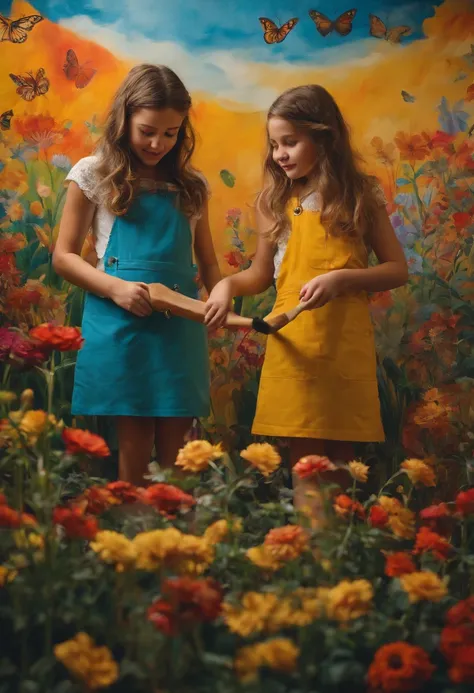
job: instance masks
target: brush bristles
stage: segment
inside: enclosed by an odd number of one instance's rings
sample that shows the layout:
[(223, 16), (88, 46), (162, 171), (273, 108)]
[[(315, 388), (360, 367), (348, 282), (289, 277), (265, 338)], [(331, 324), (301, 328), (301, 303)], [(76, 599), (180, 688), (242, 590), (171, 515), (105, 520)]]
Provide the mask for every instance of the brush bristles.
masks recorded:
[(272, 318), (267, 321), (270, 328), (271, 333), (278, 331), (288, 324), (289, 320), (287, 313), (283, 313)]

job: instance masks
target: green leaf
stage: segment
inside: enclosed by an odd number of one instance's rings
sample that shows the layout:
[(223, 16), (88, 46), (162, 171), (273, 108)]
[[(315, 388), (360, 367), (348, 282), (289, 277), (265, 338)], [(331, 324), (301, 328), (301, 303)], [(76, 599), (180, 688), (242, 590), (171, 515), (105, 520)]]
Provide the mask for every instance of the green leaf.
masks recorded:
[(232, 173), (225, 169), (220, 170), (220, 177), (224, 184), (228, 187), (233, 188), (235, 184), (235, 177)]

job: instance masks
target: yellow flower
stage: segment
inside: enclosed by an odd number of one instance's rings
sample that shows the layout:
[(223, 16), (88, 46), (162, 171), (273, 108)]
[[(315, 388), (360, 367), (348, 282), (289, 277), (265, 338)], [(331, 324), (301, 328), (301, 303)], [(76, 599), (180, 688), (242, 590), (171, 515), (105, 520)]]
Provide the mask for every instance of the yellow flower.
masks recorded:
[(223, 541), (228, 537), (229, 533), (238, 533), (242, 531), (242, 523), (240, 518), (230, 518), (229, 520), (223, 519), (217, 521), (208, 526), (204, 533), (204, 538), (209, 544), (214, 545)]
[(85, 632), (78, 632), (74, 638), (54, 646), (54, 655), (69, 671), (74, 677), (82, 681), (89, 691), (107, 687), (114, 683), (118, 678), (119, 669), (108, 647), (97, 647), (92, 639)]
[(180, 574), (196, 575), (202, 573), (212, 561), (214, 557), (213, 549), (204, 538), (182, 533), (173, 527), (162, 530), (155, 530), (138, 534), (132, 541), (137, 556), (136, 567), (141, 570), (154, 571), (163, 566), (171, 568)]
[(39, 201), (35, 199), (30, 205), (30, 211), (33, 215), (38, 217), (42, 217), (44, 212), (43, 207)]
[(304, 551), (308, 550), (308, 536), (305, 530), (300, 525), (284, 525), (286, 526), (274, 528), (267, 533), (264, 540), (264, 545), (266, 549), (276, 560), (283, 561), (293, 560), (300, 556)]
[(282, 563), (276, 559), (264, 544), (248, 549), (246, 552), (246, 556), (250, 561), (263, 570), (274, 571), (278, 570), (281, 567)]
[(16, 576), (18, 574), (16, 570), (11, 569), (4, 566), (0, 566), (0, 587), (4, 587), (7, 582), (12, 582)]
[(368, 478), (369, 466), (357, 461), (351, 461), (348, 465), (351, 476), (357, 481), (364, 483), (367, 482)]
[(202, 471), (207, 468), (211, 460), (219, 459), (223, 453), (220, 444), (214, 446), (206, 440), (195, 440), (187, 443), (183, 448), (179, 450), (175, 464), (187, 471), (197, 473)]
[(18, 221), (22, 220), (24, 213), (23, 207), (19, 201), (13, 200), (8, 206), (7, 213), (11, 221)]
[(21, 393), (21, 399), (20, 399), (22, 406), (26, 408), (30, 408), (32, 406), (34, 399), (34, 393), (32, 389), (28, 388)]
[(248, 461), (253, 466), (257, 468), (261, 472), (263, 476), (267, 477), (277, 469), (281, 463), (281, 457), (274, 447), (267, 443), (253, 443), (240, 453), (242, 458)]
[(414, 484), (420, 483), (431, 488), (436, 485), (434, 470), (421, 460), (417, 459), (406, 459), (401, 465), (401, 469), (406, 472), (411, 482)]
[(38, 436), (43, 432), (48, 422), (48, 414), (42, 410), (29, 410), (22, 416), (19, 426), (20, 430), (24, 433), (28, 435)]
[[(286, 598), (280, 600), (279, 606), (273, 614), (271, 620), (273, 628), (275, 632), (289, 626), (304, 627), (324, 615), (330, 588), (322, 587), (317, 588), (298, 588)], [(288, 605), (286, 617), (284, 607)]]
[(239, 649), (237, 652), (234, 664), (237, 675), (242, 682), (247, 683), (256, 679), (260, 668), (265, 667), (281, 672), (290, 673), (295, 670), (300, 652), (294, 643), (288, 638), (275, 638), (265, 642), (252, 645)]
[(247, 592), (243, 595), (241, 605), (235, 606), (229, 603), (224, 603), (222, 609), (223, 619), (230, 631), (245, 637), (266, 631), (272, 613), (276, 608), (278, 604), (278, 598), (276, 594), (272, 593)]
[(90, 543), (90, 547), (98, 554), (103, 561), (110, 564), (114, 564), (117, 572), (124, 572), (127, 568), (131, 568), (134, 564), (136, 556), (136, 549), (132, 541), (122, 534), (112, 531), (105, 530), (97, 533), (94, 541)]
[(389, 514), (388, 524), (394, 535), (400, 538), (407, 539), (412, 539), (415, 535), (415, 513), (408, 509), (401, 506), (397, 513)]
[(399, 510), (403, 507), (400, 502), (396, 499), (388, 496), (381, 496), (378, 501), (380, 505), (386, 512), (390, 514), (399, 512)]
[(355, 619), (360, 617), (367, 613), (372, 608), (373, 590), (371, 583), (364, 579), (352, 581), (344, 580), (329, 591), (327, 598), (327, 614), (329, 618), (343, 622)]
[(436, 574), (430, 571), (420, 571), (407, 574), (400, 577), (400, 581), (403, 588), (407, 593), (411, 603), (415, 603), (422, 600), (438, 602), (449, 593), (448, 592), (445, 582)]
[(28, 549), (30, 548), (42, 550), (44, 547), (44, 537), (40, 534), (33, 531), (27, 531), (24, 529), (20, 529), (22, 530), (15, 531), (13, 536), (15, 543), (16, 547), (20, 549)]
[(9, 404), (16, 400), (17, 396), (14, 392), (2, 390), (0, 390), (0, 404)]

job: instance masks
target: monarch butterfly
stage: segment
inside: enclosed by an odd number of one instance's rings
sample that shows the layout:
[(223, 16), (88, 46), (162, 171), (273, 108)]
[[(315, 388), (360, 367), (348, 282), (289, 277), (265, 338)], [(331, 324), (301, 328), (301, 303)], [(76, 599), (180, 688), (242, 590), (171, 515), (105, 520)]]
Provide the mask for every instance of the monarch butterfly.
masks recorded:
[(44, 19), (41, 15), (30, 15), (16, 20), (12, 20), (0, 14), (0, 41), (9, 41), (13, 43), (23, 43), (28, 37), (28, 32), (32, 30), (35, 25)]
[(76, 54), (74, 50), (68, 49), (66, 56), (66, 61), (63, 67), (64, 72), (68, 80), (75, 81), (75, 86), (80, 89), (86, 87), (90, 82), (97, 70), (91, 67), (87, 67), (87, 63), (80, 65)]
[(332, 32), (335, 31), (342, 36), (347, 36), (352, 30), (352, 23), (357, 12), (357, 9), (351, 9), (341, 14), (335, 21), (330, 20), (327, 16), (320, 12), (315, 10), (310, 10), (309, 15), (315, 24), (318, 31), (323, 37), (325, 37)]
[(259, 20), (264, 30), (264, 39), (267, 44), (273, 44), (282, 42), (298, 22), (299, 18), (294, 18), (290, 19), (279, 28), (272, 20), (262, 17)]
[(403, 25), (395, 27), (389, 29), (380, 18), (372, 14), (369, 14), (370, 26), (370, 34), (376, 38), (384, 39), (391, 43), (400, 43), (402, 37), (411, 34), (412, 30), (409, 26)]
[(40, 68), (37, 73), (35, 78), (32, 73), (28, 73), (25, 75), (15, 75), (11, 73), (9, 75), (12, 80), (17, 86), (16, 92), (26, 101), (32, 101), (37, 96), (44, 95), (49, 90), (50, 82), (46, 77), (44, 68)]

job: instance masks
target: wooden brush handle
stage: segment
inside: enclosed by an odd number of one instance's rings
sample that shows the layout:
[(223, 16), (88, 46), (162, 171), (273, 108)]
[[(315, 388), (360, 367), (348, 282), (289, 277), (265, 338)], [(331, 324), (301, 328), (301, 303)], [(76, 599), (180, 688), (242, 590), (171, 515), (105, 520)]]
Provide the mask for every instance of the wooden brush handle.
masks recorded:
[[(199, 322), (204, 324), (205, 314), (205, 304), (201, 301), (197, 299), (193, 299), (170, 289), (164, 285), (159, 283), (150, 283), (148, 287), (151, 300), (151, 304), (154, 310), (160, 312), (168, 312), (172, 314)], [(226, 318), (225, 326), (231, 328), (252, 328), (252, 318), (243, 317), (229, 311)]]

